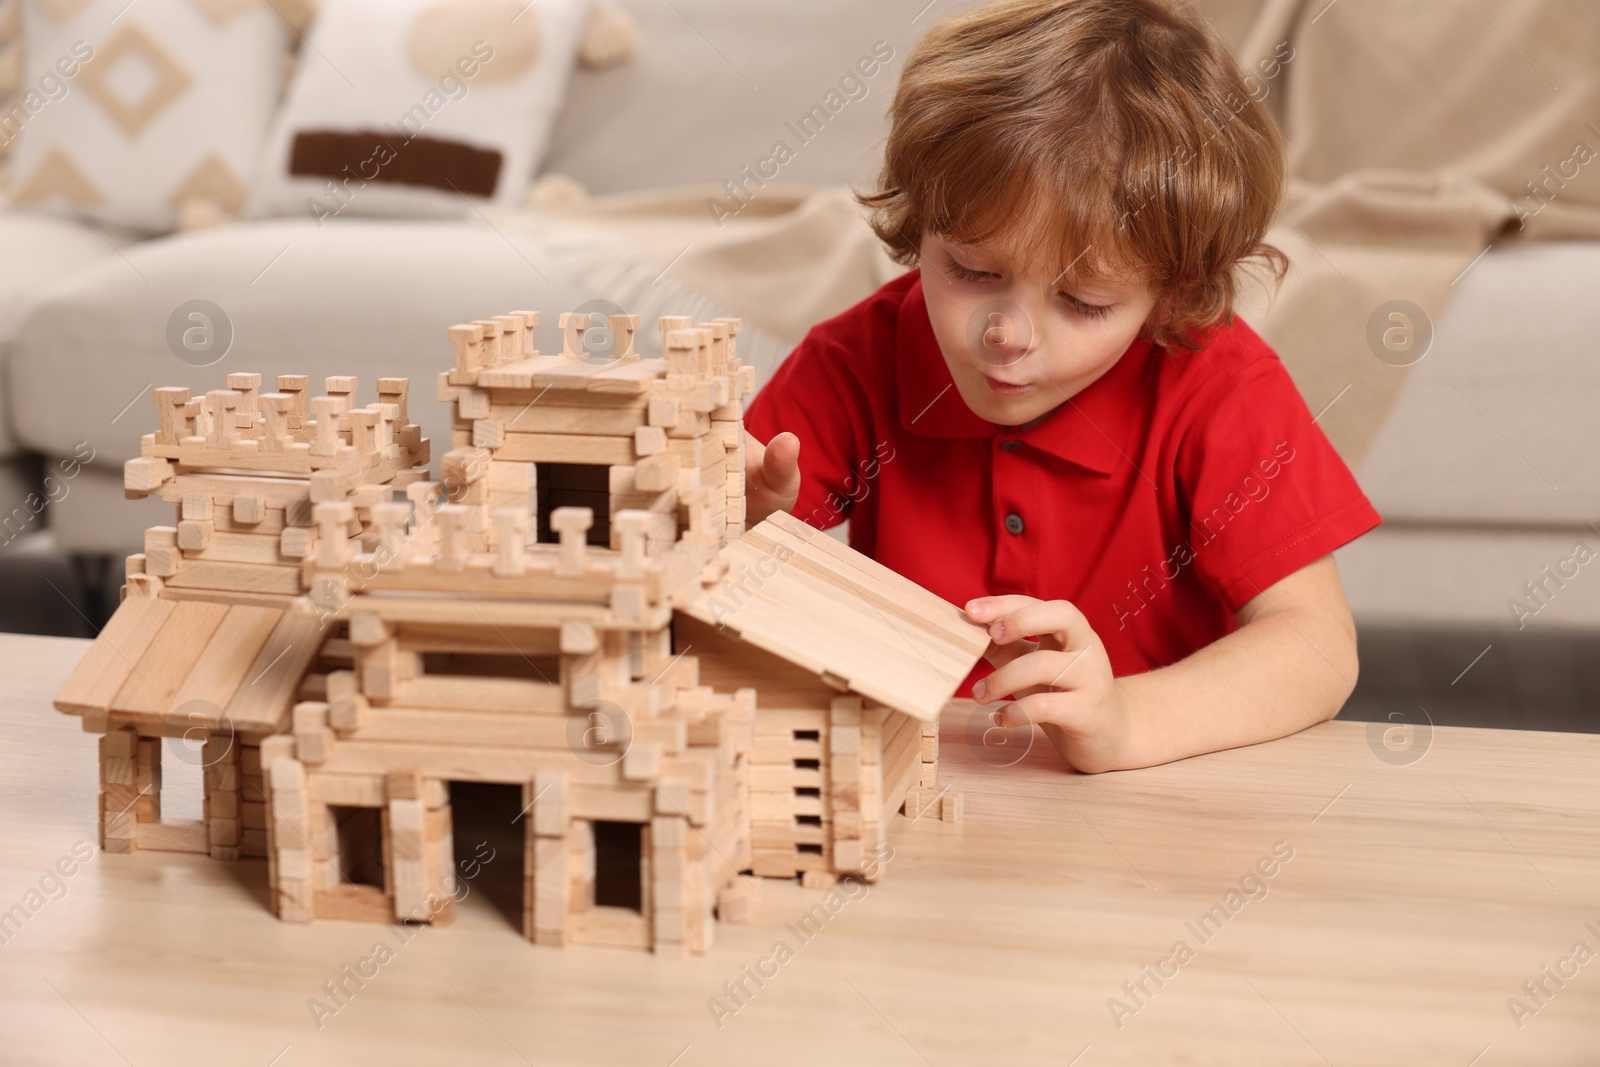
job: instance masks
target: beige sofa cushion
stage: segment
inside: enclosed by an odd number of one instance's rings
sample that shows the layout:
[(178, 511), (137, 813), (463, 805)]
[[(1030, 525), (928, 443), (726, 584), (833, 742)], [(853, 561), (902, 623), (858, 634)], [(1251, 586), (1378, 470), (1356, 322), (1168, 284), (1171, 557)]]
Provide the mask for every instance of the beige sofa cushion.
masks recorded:
[[(102, 226), (98, 233), (88, 226), (38, 214), (0, 210), (0, 298), (0, 369), (8, 357), (9, 343), (35, 298), (53, 284), (88, 265), (104, 260), (117, 262), (132, 278), (134, 274), (119, 259), (118, 250), (132, 245), (136, 238), (125, 230)], [(20, 451), (13, 432), (16, 402), (9, 381), (0, 387), (0, 460)]]
[[(69, 455), (80, 440), (96, 450), (96, 465), (114, 471), (138, 452), (140, 435), (151, 430), (156, 410), (148, 390), (154, 386), (188, 386), (197, 392), (224, 387), (230, 372), (352, 374), (359, 377), (359, 397), (372, 398), (376, 377), (410, 376), (415, 418), (436, 442), (449, 442), (447, 406), (434, 403), (436, 375), (451, 362), (448, 325), (527, 307), (547, 312), (536, 341), (543, 350), (560, 349), (555, 312), (575, 307), (590, 295), (570, 282), (564, 264), (531, 237), (456, 222), (339, 220), (320, 229), (311, 220), (278, 220), (239, 224), (145, 243), (80, 272), (42, 297), (17, 332), (10, 356), (17, 438), (44, 455)], [(222, 308), (233, 332), (231, 351), (203, 368), (180, 358), (168, 344), (169, 319), (178, 308), (200, 297)]]
[(1385, 525), (1338, 550), (1335, 556), (1352, 611), (1359, 622), (1401, 625), (1476, 626), (1532, 632), (1562, 628), (1600, 628), (1600, 534), (1588, 527), (1530, 528)]
[(1357, 474), (1366, 492), (1387, 521), (1489, 523), (1529, 526), (1584, 523), (1600, 517), (1600, 363), (1596, 359), (1594, 338), (1600, 335), (1600, 241), (1560, 241), (1504, 246), (1486, 254), (1457, 281), (1449, 304), (1437, 323), (1432, 349), (1404, 374), (1410, 375)]

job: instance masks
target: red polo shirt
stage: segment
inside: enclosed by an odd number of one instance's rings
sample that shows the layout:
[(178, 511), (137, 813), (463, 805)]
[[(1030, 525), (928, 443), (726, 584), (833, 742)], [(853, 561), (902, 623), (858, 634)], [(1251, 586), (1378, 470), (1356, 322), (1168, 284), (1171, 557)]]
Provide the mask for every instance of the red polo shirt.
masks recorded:
[[(843, 314), (814, 327), (747, 407), (745, 426), (761, 442), (787, 429), (800, 437), (801, 491), (793, 514), (823, 530), (848, 517), (851, 546), (960, 606), (975, 596), (1012, 593), (1074, 602), (1102, 638), (1117, 676), (1172, 664), (1238, 627), (1233, 614), (1260, 591), (1379, 524), (1379, 517), (1319, 427), (1275, 353), (1241, 319), (1200, 332), (1198, 352), (1171, 351), (1137, 339), (1109, 371), (1024, 432), (982, 420), (960, 398), (933, 334), (918, 271), (909, 272)], [(961, 696), (991, 668), (981, 662), (958, 690)]]

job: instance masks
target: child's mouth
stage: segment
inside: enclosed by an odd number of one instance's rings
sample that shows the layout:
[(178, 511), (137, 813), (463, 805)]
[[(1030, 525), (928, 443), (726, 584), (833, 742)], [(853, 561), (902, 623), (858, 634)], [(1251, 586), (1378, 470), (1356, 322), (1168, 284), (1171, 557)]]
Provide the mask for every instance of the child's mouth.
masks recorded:
[(1009, 396), (1023, 393), (1032, 388), (1031, 383), (1013, 383), (1005, 382), (984, 374), (983, 378), (990, 389), (997, 394)]

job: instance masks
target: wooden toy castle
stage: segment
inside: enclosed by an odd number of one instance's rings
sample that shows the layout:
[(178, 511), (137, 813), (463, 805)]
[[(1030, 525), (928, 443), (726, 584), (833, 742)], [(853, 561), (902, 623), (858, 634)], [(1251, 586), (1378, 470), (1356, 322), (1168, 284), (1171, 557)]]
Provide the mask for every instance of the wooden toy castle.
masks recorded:
[[(437, 482), (428, 480), (429, 442), (409, 420), (407, 379), (379, 379), (376, 403), (356, 407), (356, 379), (332, 376), (314, 399), (305, 376), (279, 376), (275, 392), (261, 393), (259, 374), (229, 374), (225, 391), (155, 390), (161, 425), (124, 469), (129, 498), (156, 494), (177, 507), (176, 525), (150, 528), (143, 553), (129, 557), (122, 604), (55, 700), (100, 738), (100, 842), (108, 853), (152, 849), (266, 858), (274, 912), (283, 919), (449, 920), (454, 872), (450, 782), (514, 783), (522, 788), (525, 842), (524, 935), (541, 944), (605, 944), (705, 951), (717, 918), (735, 921), (748, 913), (753, 873), (826, 885), (843, 873), (874, 879), (889, 817), (905, 804), (920, 812), (934, 794), (938, 711), (987, 646), (987, 635), (946, 602), (794, 518), (780, 514), (744, 532), (742, 407), (754, 379), (735, 353), (739, 321), (663, 318), (664, 358), (643, 358), (633, 349), (638, 316), (563, 315), (564, 352), (541, 355), (532, 348), (533, 311), (450, 328), (456, 364), (439, 378), (439, 398), (453, 406), (453, 439)], [(162, 819), (162, 739), (203, 744), (204, 819)], [(597, 332), (615, 338), (603, 356), (584, 348)], [(957, 816), (959, 797), (933, 804)]]

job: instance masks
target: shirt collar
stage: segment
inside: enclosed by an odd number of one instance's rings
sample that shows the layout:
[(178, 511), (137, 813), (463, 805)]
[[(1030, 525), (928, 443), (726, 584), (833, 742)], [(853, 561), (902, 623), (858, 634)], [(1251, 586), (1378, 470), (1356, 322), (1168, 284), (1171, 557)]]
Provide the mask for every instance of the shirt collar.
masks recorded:
[(1020, 431), (984, 420), (972, 412), (959, 395), (933, 332), (919, 275), (900, 306), (897, 333), (897, 374), (901, 425), (905, 430), (931, 437), (986, 437), (996, 435), (1015, 439), (1097, 473), (1108, 474), (1130, 460), (1126, 455), (1153, 346), (1149, 338), (1136, 338), (1112, 368), (1029, 429)]

